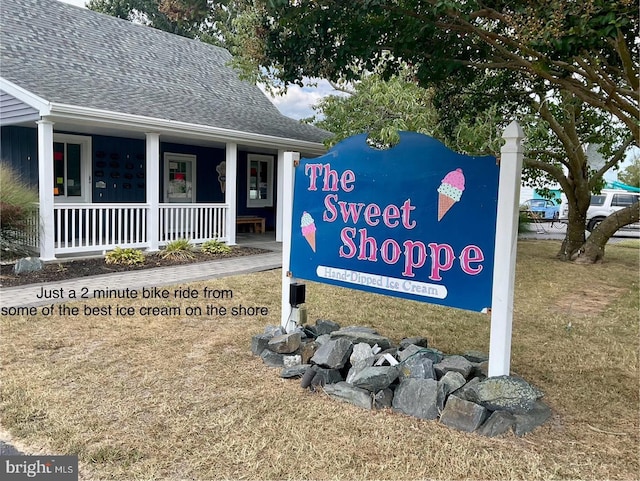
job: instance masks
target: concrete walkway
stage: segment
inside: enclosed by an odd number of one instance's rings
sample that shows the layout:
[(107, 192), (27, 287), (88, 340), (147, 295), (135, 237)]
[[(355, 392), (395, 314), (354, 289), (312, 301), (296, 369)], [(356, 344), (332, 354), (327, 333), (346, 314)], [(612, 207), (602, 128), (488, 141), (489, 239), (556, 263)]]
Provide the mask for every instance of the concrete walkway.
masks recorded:
[[(280, 243), (259, 240), (247, 239), (240, 245), (264, 248), (272, 251), (267, 253), (199, 263), (168, 267), (163, 267), (77, 278), (54, 283), (32, 284), (8, 288), (0, 288), (0, 305), (4, 307), (36, 306), (69, 301), (67, 294), (71, 288), (76, 291), (78, 298), (85, 287), (90, 298), (94, 289), (141, 289), (145, 287), (158, 287), (168, 285), (176, 285), (191, 282), (262, 271), (280, 268), (282, 264), (282, 248)], [(49, 298), (43, 299), (38, 297), (44, 289), (62, 291), (62, 297), (53, 299)]]

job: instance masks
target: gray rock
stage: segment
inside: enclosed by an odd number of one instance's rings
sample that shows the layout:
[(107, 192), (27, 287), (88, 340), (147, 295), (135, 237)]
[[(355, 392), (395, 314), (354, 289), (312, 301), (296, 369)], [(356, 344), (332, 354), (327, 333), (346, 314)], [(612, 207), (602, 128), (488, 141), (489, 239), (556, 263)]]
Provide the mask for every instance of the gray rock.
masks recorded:
[(310, 366), (310, 364), (299, 364), (291, 367), (286, 367), (281, 371), (280, 376), (282, 378), (288, 378), (286, 379), (302, 377)]
[(462, 399), (469, 401), (473, 401), (473, 388), (482, 380), (478, 377), (474, 377), (464, 385), (450, 394), (452, 394)]
[(284, 354), (279, 354), (269, 350), (270, 349), (265, 349), (260, 356), (265, 364), (271, 367), (277, 367), (279, 368), (284, 367)]
[(434, 365), (434, 368), (438, 377), (444, 376), (447, 372), (452, 371), (457, 372), (463, 375), (465, 379), (468, 378), (472, 370), (473, 366), (467, 359), (462, 356), (456, 355), (448, 356), (438, 363)]
[(340, 330), (340, 325), (330, 320), (322, 320), (318, 319), (316, 322), (315, 329), (317, 335), (319, 336), (329, 334), (334, 331)]
[(342, 338), (332, 339), (319, 347), (311, 359), (311, 362), (326, 368), (335, 369), (340, 369), (344, 367), (352, 352), (353, 346), (350, 340)]
[(405, 338), (400, 341), (400, 347), (405, 348), (410, 345), (414, 345), (420, 347), (427, 347), (428, 343), (427, 339), (423, 337), (413, 337), (409, 338)]
[(467, 351), (463, 353), (463, 355), (466, 359), (472, 363), (478, 363), (486, 361), (488, 361), (488, 355), (482, 352), (478, 351)]
[(264, 330), (264, 334), (268, 335), (268, 336), (272, 337), (285, 334), (284, 330), (281, 326), (267, 325)]
[(372, 397), (370, 392), (350, 385), (345, 382), (339, 382), (324, 387), (324, 391), (331, 397), (338, 400), (350, 403), (365, 409), (372, 409)]
[(487, 420), (477, 431), (478, 434), (488, 437), (494, 437), (502, 434), (513, 428), (516, 421), (514, 415), (505, 411), (494, 411)]
[(375, 393), (388, 387), (398, 378), (399, 370), (394, 366), (382, 366), (376, 367), (372, 366), (364, 369), (356, 374), (350, 382), (356, 387), (362, 388)]
[(285, 355), (283, 359), (285, 368), (286, 367), (291, 367), (295, 366), (303, 364), (302, 363), (302, 357), (299, 355)]
[(488, 377), (488, 361), (484, 361), (479, 363), (475, 363), (474, 362), (472, 371), (471, 376), (476, 377), (483, 379)]
[(354, 346), (353, 352), (350, 357), (350, 361), (351, 367), (347, 376), (347, 382), (350, 383), (354, 376), (364, 369), (373, 365), (376, 358), (372, 347), (366, 343), (359, 343)]
[(14, 265), (14, 273), (18, 275), (24, 273), (39, 271), (43, 269), (44, 264), (40, 258), (34, 257), (26, 257), (18, 260)]
[(340, 382), (345, 380), (339, 370), (335, 369), (328, 369), (319, 367), (316, 369), (316, 373), (311, 383), (312, 385), (317, 386), (323, 386)]
[(323, 345), (324, 344), (330, 340), (331, 338), (329, 334), (324, 334), (319, 336), (318, 336), (315, 341), (319, 346)]
[(460, 399), (455, 396), (450, 396), (447, 402), (440, 418), (440, 422), (448, 426), (462, 431), (471, 432), (475, 431), (483, 422), (487, 416), (487, 411), (484, 407), (474, 403)]
[(430, 379), (418, 379), (410, 378), (402, 381), (395, 391), (392, 403), (393, 410), (424, 419), (437, 419), (439, 412), (437, 406), (437, 381)]
[(517, 436), (521, 436), (532, 431), (537, 427), (543, 424), (552, 414), (550, 409), (544, 402), (537, 400), (531, 409), (525, 413), (514, 415), (515, 419), (515, 427), (514, 431)]
[(259, 334), (252, 336), (251, 345), (251, 352), (255, 355), (259, 356), (267, 347), (268, 343), (272, 336), (265, 334)]
[(293, 333), (274, 336), (268, 343), (268, 349), (274, 352), (279, 353), (292, 353), (297, 350), (300, 346), (301, 342), (301, 334), (298, 332), (293, 332)]
[(392, 406), (393, 392), (391, 389), (387, 388), (376, 393), (373, 400), (374, 408), (377, 409), (389, 408)]
[(366, 343), (373, 347), (376, 344), (383, 349), (389, 349), (391, 346), (391, 342), (389, 339), (374, 333), (369, 332), (361, 329), (365, 329), (366, 328), (355, 329), (343, 328), (330, 334), (332, 339), (345, 339), (355, 344), (360, 343)]
[(409, 345), (403, 350), (398, 352), (398, 359), (401, 361), (405, 361), (413, 356), (417, 356), (419, 352), (421, 357), (425, 357), (431, 359), (434, 364), (439, 363), (444, 357), (441, 351), (431, 348), (420, 347), (415, 345)]
[(353, 346), (353, 350), (350, 356), (350, 363), (353, 365), (359, 361), (366, 360), (374, 356), (372, 348), (369, 344), (365, 343), (358, 343)]
[(437, 402), (439, 411), (442, 411), (450, 394), (454, 391), (465, 385), (466, 381), (462, 374), (454, 371), (448, 371), (438, 382), (438, 395)]
[(315, 341), (309, 341), (302, 343), (298, 351), (302, 358), (302, 363), (305, 364), (310, 363), (310, 360), (313, 356), (319, 347), (319, 344)]
[(433, 361), (426, 354), (420, 353), (409, 358), (400, 365), (400, 375), (401, 379), (409, 378), (430, 379), (435, 379), (435, 372), (433, 368)]
[(482, 405), (493, 411), (500, 410), (504, 410), (516, 414), (524, 413), (532, 409), (538, 397), (538, 391), (533, 389), (527, 382), (521, 379), (510, 376), (497, 376), (485, 379), (476, 384), (469, 393), (472, 401)]

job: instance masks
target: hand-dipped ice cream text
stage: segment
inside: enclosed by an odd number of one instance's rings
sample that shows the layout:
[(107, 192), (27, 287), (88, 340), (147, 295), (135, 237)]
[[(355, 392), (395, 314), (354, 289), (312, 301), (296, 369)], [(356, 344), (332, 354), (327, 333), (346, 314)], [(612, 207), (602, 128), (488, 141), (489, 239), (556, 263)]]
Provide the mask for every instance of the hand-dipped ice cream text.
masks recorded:
[[(412, 204), (409, 197), (400, 204), (379, 205), (374, 202), (347, 202), (340, 199), (340, 192), (350, 193), (356, 189), (356, 173), (349, 169), (341, 173), (331, 168), (331, 164), (311, 163), (305, 165), (304, 173), (309, 179), (308, 191), (326, 191), (322, 221), (331, 223), (342, 221), (345, 225), (340, 234), (342, 244), (338, 253), (340, 257), (356, 259), (375, 263), (381, 261), (389, 265), (395, 265), (402, 261), (403, 265), (402, 275), (406, 277), (415, 277), (415, 270), (425, 267), (429, 261), (429, 279), (436, 281), (442, 280), (442, 273), (451, 270), (457, 263), (462, 271), (469, 275), (478, 275), (483, 269), (482, 263), (485, 258), (483, 251), (477, 245), (466, 245), (457, 256), (450, 244), (407, 239), (401, 242), (391, 237), (381, 240), (370, 234), (369, 227), (405, 230), (409, 232), (417, 226), (416, 213), (417, 206)], [(453, 204), (460, 199), (464, 185), (464, 177), (460, 168), (450, 173), (446, 177), (459, 193), (451, 205), (438, 216), (438, 222)], [(311, 230), (308, 226), (312, 225), (315, 236), (315, 223), (306, 211), (301, 218), (301, 228), (307, 232)], [(315, 237), (312, 247), (315, 253)], [(452, 192), (447, 191), (445, 195), (451, 196)], [(303, 233), (310, 243), (309, 238)]]

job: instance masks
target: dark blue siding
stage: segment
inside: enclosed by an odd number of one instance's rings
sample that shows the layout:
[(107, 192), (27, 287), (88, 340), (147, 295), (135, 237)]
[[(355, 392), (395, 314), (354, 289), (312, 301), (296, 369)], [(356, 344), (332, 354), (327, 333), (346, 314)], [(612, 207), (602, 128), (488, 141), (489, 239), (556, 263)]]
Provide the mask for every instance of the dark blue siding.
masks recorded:
[(37, 142), (37, 129), (24, 127), (10, 126), (1, 127), (0, 136), (0, 160), (9, 164), (21, 177), (24, 182), (37, 189), (38, 183)]

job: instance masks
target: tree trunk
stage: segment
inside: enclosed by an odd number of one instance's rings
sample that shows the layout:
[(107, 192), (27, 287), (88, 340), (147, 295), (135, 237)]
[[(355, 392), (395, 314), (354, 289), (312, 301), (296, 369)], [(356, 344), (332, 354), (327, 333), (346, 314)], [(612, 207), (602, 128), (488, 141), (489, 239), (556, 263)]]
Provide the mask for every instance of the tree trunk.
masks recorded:
[(612, 214), (606, 218), (595, 228), (582, 247), (576, 261), (577, 263), (590, 264), (602, 261), (605, 253), (605, 246), (608, 240), (622, 227), (639, 221), (640, 217), (640, 203), (636, 203)]
[(566, 233), (560, 249), (556, 257), (563, 261), (570, 261), (575, 259), (585, 242), (585, 233), (586, 213), (578, 212), (577, 209), (570, 209)]

